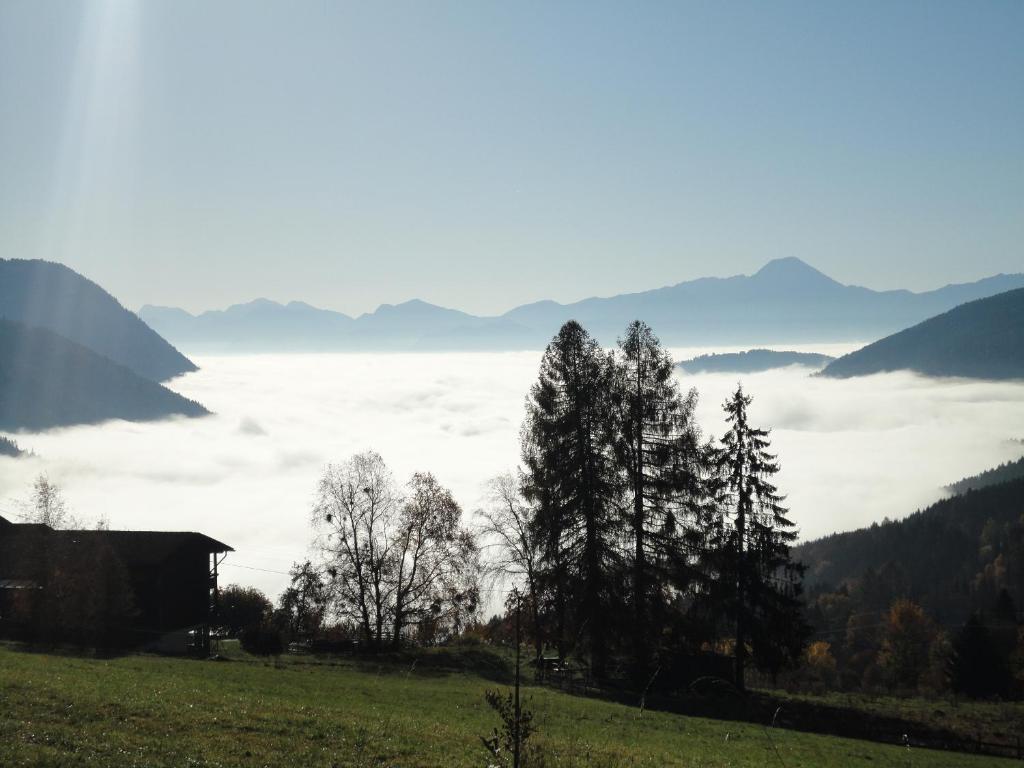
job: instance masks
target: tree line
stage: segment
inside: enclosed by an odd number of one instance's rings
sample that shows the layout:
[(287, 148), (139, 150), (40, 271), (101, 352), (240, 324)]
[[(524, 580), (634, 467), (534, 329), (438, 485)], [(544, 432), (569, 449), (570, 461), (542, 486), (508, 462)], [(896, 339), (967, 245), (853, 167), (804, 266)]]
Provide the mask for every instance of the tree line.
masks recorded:
[(799, 545), (796, 556), (814, 564), (807, 574), (806, 615), (815, 633), (805, 667), (795, 673), (796, 686), (847, 690), (916, 692), (934, 695), (949, 691), (980, 697), (1020, 698), (1024, 693), (1024, 633), (1019, 606), (1024, 587), (1024, 479), (1016, 478), (942, 500), (902, 520), (893, 521)]
[[(800, 615), (800, 567), (791, 560), (788, 549), (796, 534), (773, 478), (780, 468), (770, 449), (768, 432), (753, 425), (748, 415), (751, 398), (739, 387), (723, 406), (729, 428), (719, 441), (705, 439), (694, 417), (698, 393), (679, 389), (671, 357), (645, 322), (631, 322), (613, 351), (605, 351), (578, 322), (570, 321), (561, 328), (542, 357), (538, 380), (530, 390), (521, 438), (522, 469), (494, 485), (499, 501), (487, 512), (488, 529), (496, 535), (509, 574), (523, 581), (538, 658), (550, 648), (562, 663), (571, 656), (583, 661), (597, 678), (621, 677), (640, 684), (659, 674), (667, 681), (691, 676), (700, 655), (732, 653), (736, 685), (742, 687), (747, 663), (772, 672), (800, 656), (807, 631)], [(518, 531), (511, 543), (501, 530)]]
[(365, 452), (326, 469), (320, 481), (312, 514), (319, 573), (338, 631), (361, 648), (378, 650), (406, 643), (433, 643), (458, 636), (478, 618), (484, 584), (514, 585), (537, 663), (584, 666), (597, 680), (673, 685), (704, 671), (723, 672), (722, 659), (731, 658), (726, 671), (741, 688), (748, 665), (773, 673), (800, 656), (808, 633), (800, 614), (801, 570), (788, 553), (796, 534), (773, 479), (780, 467), (770, 448), (769, 433), (749, 420), (751, 397), (739, 387), (723, 405), (728, 428), (720, 440), (706, 439), (694, 416), (698, 393), (680, 389), (671, 357), (646, 323), (631, 322), (614, 350), (606, 350), (577, 321), (566, 322), (544, 351), (536, 383), (530, 388), (520, 437), (522, 466), (491, 481), (489, 503), (479, 513), (483, 525), (472, 531), (452, 493), (425, 471), (399, 485), (377, 453)]

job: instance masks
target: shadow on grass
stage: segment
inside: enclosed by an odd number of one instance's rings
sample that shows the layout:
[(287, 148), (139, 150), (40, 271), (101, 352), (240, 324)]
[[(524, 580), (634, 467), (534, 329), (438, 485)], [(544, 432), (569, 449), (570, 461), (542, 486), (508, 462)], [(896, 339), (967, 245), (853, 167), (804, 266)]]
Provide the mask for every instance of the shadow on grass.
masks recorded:
[(19, 641), (0, 641), (0, 646), (12, 652), (37, 655), (57, 656), (64, 658), (75, 658), (91, 660), (108, 660), (127, 656), (138, 655), (139, 650), (130, 648), (110, 648), (106, 649), (92, 648), (63, 644), (30, 643)]
[[(726, 684), (710, 692), (692, 693), (677, 696), (649, 695), (644, 700), (645, 708), (680, 715), (730, 721), (741, 721), (769, 728), (777, 727), (797, 731), (903, 746), (1016, 758), (1021, 758), (1021, 742), (1015, 739), (983, 738), (977, 734), (965, 733), (914, 720), (877, 713), (865, 709), (783, 698), (762, 692), (740, 693)], [(602, 698), (640, 709), (641, 694), (623, 690), (603, 690), (598, 695)]]
[(443, 677), (453, 674), (472, 674), (493, 682), (508, 683), (514, 678), (510, 660), (488, 649), (452, 647), (427, 649), (386, 651), (373, 654), (356, 654), (345, 658), (349, 663), (362, 672), (391, 675), (405, 675), (414, 674), (420, 677)]
[(441, 678), (454, 674), (471, 674), (493, 682), (507, 684), (513, 681), (513, 666), (510, 658), (494, 650), (479, 646), (454, 646), (433, 648), (386, 650), (375, 652), (354, 652), (333, 654), (302, 652), (285, 654), (279, 657), (264, 657), (252, 656), (232, 647), (224, 647), (222, 656), (226, 660), (265, 664), (283, 669), (291, 667), (342, 667), (366, 674)]

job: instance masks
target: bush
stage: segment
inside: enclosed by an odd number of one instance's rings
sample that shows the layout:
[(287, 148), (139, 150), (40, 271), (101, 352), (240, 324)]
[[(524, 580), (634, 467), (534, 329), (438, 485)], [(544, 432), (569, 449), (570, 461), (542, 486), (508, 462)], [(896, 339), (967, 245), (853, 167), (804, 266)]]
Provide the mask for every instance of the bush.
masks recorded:
[(250, 654), (262, 656), (278, 656), (284, 651), (284, 639), (280, 630), (275, 627), (267, 625), (253, 625), (244, 629), (240, 635), (240, 643), (242, 648)]
[(263, 624), (272, 611), (272, 605), (263, 593), (257, 589), (232, 584), (222, 589), (219, 596), (216, 620), (218, 627), (230, 637), (236, 637), (244, 628)]

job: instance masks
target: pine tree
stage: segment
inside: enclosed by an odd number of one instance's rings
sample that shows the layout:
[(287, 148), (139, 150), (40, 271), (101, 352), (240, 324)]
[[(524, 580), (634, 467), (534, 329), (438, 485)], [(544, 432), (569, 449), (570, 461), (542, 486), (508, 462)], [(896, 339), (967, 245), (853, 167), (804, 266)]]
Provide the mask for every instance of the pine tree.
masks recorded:
[(673, 361), (648, 325), (634, 320), (619, 341), (613, 414), (616, 420), (615, 452), (630, 504), (624, 509), (631, 584), (632, 645), (635, 680), (642, 683), (649, 674), (654, 642), (660, 636), (671, 596), (668, 587), (683, 571), (689, 513), (702, 493), (700, 434), (692, 418), (697, 396), (695, 389), (682, 396), (675, 378)]
[(953, 652), (949, 662), (949, 675), (952, 690), (974, 698), (988, 698), (1007, 693), (1010, 676), (1005, 656), (999, 652), (998, 642), (979, 614), (971, 615), (953, 641)]
[(523, 435), (523, 454), (527, 477), (524, 489), (529, 500), (537, 506), (537, 526), (556, 606), (560, 652), (564, 655), (568, 641), (567, 611), (570, 603), (577, 608), (574, 637), (581, 639), (590, 655), (592, 669), (598, 677), (604, 674), (608, 656), (606, 632), (617, 564), (615, 501), (618, 493), (611, 445), (610, 412), (612, 369), (610, 358), (576, 321), (566, 322), (546, 349), (538, 381), (531, 389)]
[(730, 426), (717, 451), (718, 478), (716, 495), (723, 511), (722, 541), (719, 556), (720, 575), (727, 586), (728, 600), (735, 623), (735, 676), (737, 685), (742, 691), (749, 644), (758, 667), (774, 672), (799, 655), (808, 634), (798, 609), (802, 568), (790, 560), (789, 545), (797, 538), (793, 523), (787, 518), (783, 500), (771, 478), (780, 470), (775, 455), (769, 453), (768, 431), (750, 426), (747, 410), (753, 399), (739, 388), (723, 405)]

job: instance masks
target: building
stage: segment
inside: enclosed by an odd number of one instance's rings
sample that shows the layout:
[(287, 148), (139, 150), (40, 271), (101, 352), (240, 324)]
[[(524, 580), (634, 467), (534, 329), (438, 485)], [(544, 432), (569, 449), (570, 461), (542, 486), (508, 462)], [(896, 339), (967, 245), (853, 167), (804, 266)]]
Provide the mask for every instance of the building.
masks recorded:
[(15, 524), (0, 516), (0, 633), (8, 636), (89, 644), (144, 647), (165, 652), (208, 652), (210, 624), (217, 597), (218, 566), (232, 547), (202, 534), (190, 532), (87, 530), (56, 530), (41, 524)]

